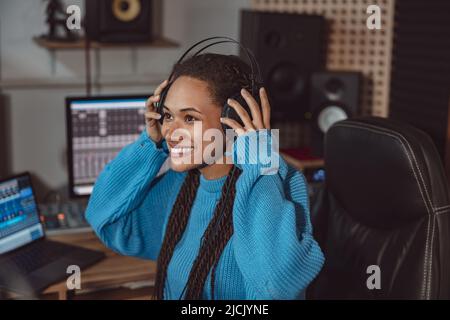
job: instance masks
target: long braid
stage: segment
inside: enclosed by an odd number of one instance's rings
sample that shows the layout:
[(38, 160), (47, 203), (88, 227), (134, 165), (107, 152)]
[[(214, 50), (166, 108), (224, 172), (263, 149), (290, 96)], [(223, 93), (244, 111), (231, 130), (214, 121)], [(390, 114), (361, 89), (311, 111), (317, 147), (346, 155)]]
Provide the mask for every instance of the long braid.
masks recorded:
[(207, 277), (212, 268), (211, 289), (213, 294), (215, 275), (215, 271), (221, 255), (233, 232), (232, 210), (235, 196), (235, 184), (241, 172), (236, 166), (231, 170), (222, 190), (222, 194), (212, 219), (205, 232), (203, 242), (198, 255), (195, 260), (188, 279), (187, 288), (185, 299), (194, 300), (202, 299), (203, 290)]
[(157, 271), (155, 285), (155, 295), (156, 299), (164, 299), (164, 289), (167, 273), (167, 269), (176, 245), (181, 238), (187, 225), (188, 220), (198, 187), (199, 183), (199, 174), (197, 170), (191, 170), (187, 175), (175, 202), (172, 212), (167, 225), (165, 235), (157, 261)]
[[(218, 239), (219, 243), (215, 243), (213, 247), (214, 249), (215, 262), (212, 268), (211, 277), (211, 299), (214, 300), (215, 285), (215, 281), (216, 269), (218, 265), (220, 257), (226, 245), (234, 232), (232, 214), (233, 207), (235, 195), (235, 179), (233, 178), (232, 184), (233, 186), (230, 191), (230, 198), (233, 201), (227, 201), (225, 204), (225, 212), (227, 213), (219, 223), (218, 230), (224, 233), (222, 238)], [(217, 237), (213, 238), (217, 240)]]

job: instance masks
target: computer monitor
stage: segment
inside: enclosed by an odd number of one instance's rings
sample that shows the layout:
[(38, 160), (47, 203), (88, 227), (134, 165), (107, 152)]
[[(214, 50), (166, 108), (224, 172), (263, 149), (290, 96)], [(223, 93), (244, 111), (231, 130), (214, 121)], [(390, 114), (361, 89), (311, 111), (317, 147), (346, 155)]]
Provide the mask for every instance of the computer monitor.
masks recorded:
[(149, 96), (139, 95), (141, 96), (124, 96), (70, 97), (66, 98), (67, 136), (68, 142), (69, 193), (73, 197), (81, 197), (90, 195), (97, 177), (107, 163), (111, 161), (122, 148), (136, 140), (145, 128), (145, 103)]
[(0, 254), (2, 254), (23, 246), (31, 242), (44, 237), (44, 229), (41, 223), (37, 205), (35, 199), (30, 177), (27, 172), (18, 176), (10, 178), (0, 181)]

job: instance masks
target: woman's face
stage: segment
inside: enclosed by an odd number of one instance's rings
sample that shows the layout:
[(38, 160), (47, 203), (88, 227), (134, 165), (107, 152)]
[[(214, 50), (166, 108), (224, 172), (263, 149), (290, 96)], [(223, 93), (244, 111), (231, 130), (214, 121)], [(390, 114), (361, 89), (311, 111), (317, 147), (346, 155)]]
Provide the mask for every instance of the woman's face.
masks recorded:
[(204, 160), (203, 156), (208, 145), (215, 142), (207, 141), (203, 141), (205, 130), (214, 129), (222, 130), (220, 119), (222, 108), (213, 101), (207, 82), (186, 76), (181, 76), (172, 84), (165, 100), (162, 133), (169, 147), (171, 163), (171, 168), (175, 171), (181, 172), (200, 167)]

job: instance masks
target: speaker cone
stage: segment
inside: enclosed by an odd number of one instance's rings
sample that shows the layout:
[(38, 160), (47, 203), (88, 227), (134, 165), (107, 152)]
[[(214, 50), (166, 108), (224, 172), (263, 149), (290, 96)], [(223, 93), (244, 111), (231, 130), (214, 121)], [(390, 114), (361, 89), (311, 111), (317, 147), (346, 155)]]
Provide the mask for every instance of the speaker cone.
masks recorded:
[(335, 105), (331, 105), (322, 109), (319, 114), (317, 120), (317, 124), (320, 130), (324, 133), (326, 133), (332, 125), (339, 121), (340, 121), (344, 120), (348, 118), (348, 114), (347, 113), (342, 107)]
[(140, 0), (113, 0), (112, 9), (114, 17), (120, 21), (124, 22), (128, 22), (132, 21), (138, 17), (141, 11), (141, 5)]
[(295, 65), (288, 63), (283, 63), (274, 67), (270, 73), (268, 81), (268, 85), (274, 98), (279, 101), (290, 101), (298, 99), (304, 94), (305, 90), (306, 82), (305, 75), (299, 71)]
[(329, 100), (334, 101), (340, 100), (343, 95), (345, 92), (345, 84), (340, 79), (334, 78), (330, 78), (325, 84), (325, 94)]

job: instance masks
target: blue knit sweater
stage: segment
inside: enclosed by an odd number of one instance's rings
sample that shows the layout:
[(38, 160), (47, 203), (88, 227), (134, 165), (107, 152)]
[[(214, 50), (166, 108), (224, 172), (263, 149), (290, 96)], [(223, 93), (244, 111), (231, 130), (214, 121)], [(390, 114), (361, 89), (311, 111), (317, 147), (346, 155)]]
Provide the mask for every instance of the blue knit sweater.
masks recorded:
[[(234, 233), (221, 255), (216, 272), (214, 295), (216, 299), (298, 299), (304, 297), (304, 291), (320, 270), (324, 261), (324, 257), (312, 234), (306, 181), (301, 173), (287, 165), (280, 156), (278, 174), (262, 176), (260, 164), (238, 164), (242, 172), (236, 183), (236, 194), (233, 209), (233, 219)], [(121, 254), (156, 260), (161, 246), (167, 221), (186, 174), (170, 170), (156, 177), (168, 156), (167, 145), (159, 149), (144, 131), (137, 141), (126, 147), (105, 168), (97, 180), (86, 213), (86, 218), (105, 245)], [(187, 281), (193, 262), (199, 250), (201, 238), (212, 217), (226, 177), (215, 180), (208, 180), (201, 176), (199, 187), (185, 232), (177, 246), (169, 264), (164, 295), (165, 299), (179, 299)], [(210, 274), (205, 282), (204, 299), (210, 299)], [(256, 133), (251, 133), (237, 138), (233, 152), (239, 153), (237, 143)]]

